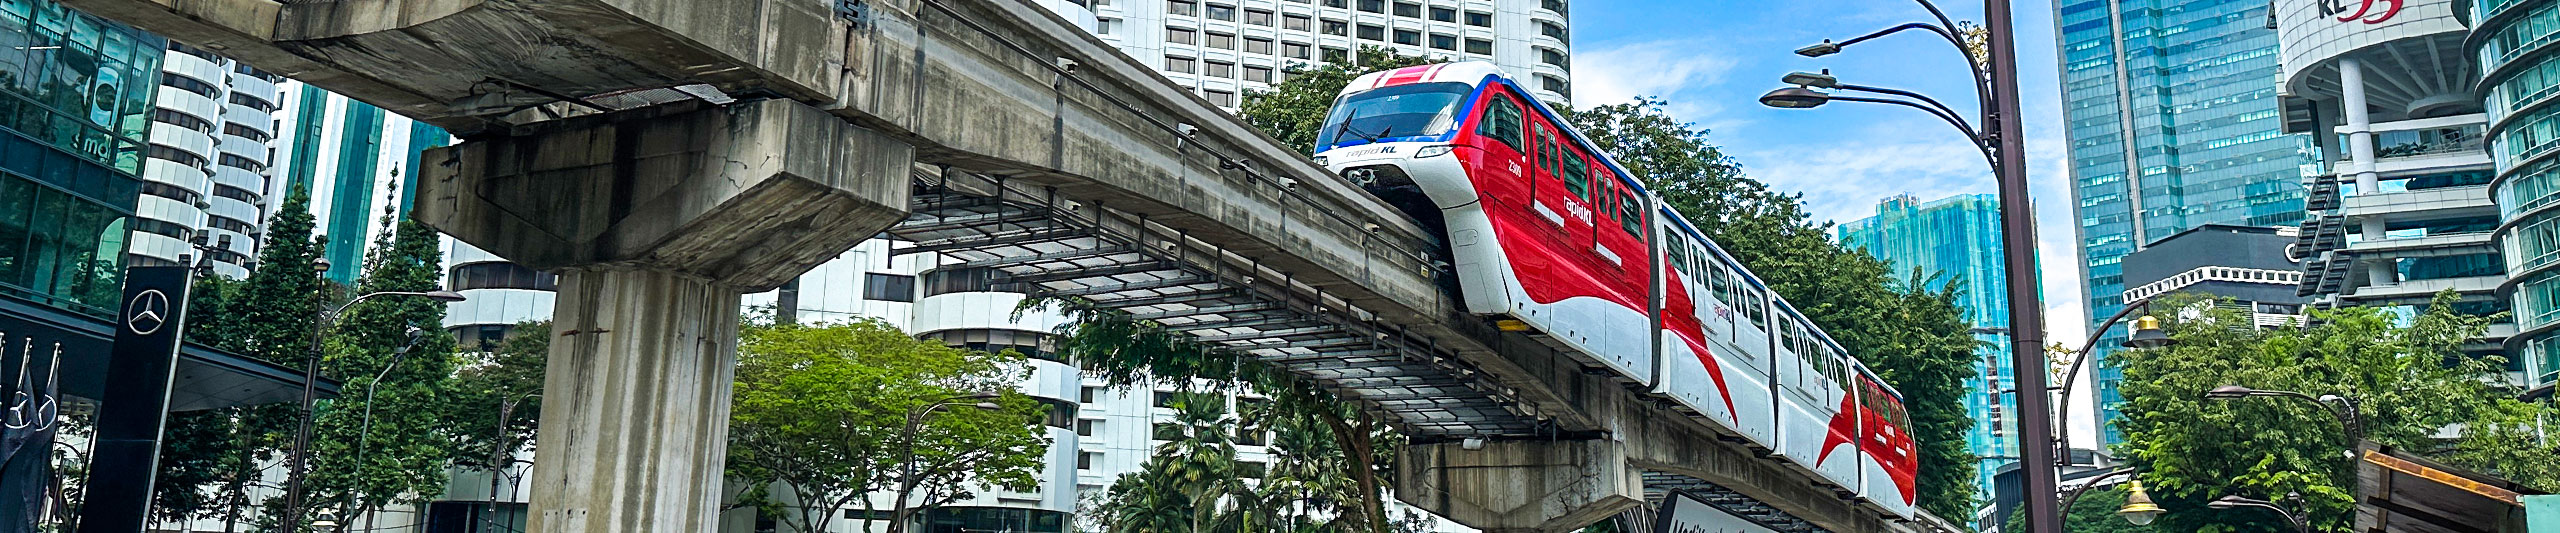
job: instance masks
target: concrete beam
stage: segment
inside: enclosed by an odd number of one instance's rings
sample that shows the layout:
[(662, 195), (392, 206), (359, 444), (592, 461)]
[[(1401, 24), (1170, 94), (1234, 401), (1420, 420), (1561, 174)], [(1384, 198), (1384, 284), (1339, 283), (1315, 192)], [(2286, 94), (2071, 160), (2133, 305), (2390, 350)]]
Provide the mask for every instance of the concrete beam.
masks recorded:
[(1598, 439), (1549, 441), (1504, 441), (1480, 443), (1474, 450), (1464, 443), (1409, 444), (1400, 451), (1395, 493), (1401, 501), (1490, 533), (1549, 533), (1574, 531), (1645, 503), (1640, 472), (1629, 468), (1620, 443)]
[(686, 103), (562, 119), (472, 138), (467, 142), (429, 152), (422, 172), (415, 218), (476, 246), (538, 270), (599, 266), (683, 273), (743, 291), (774, 288), (905, 217), (914, 150), (906, 144), (791, 100), (762, 100), (720, 107)]
[(732, 94), (772, 94), (819, 103), (840, 92), (842, 23), (826, 2), (782, 0), (356, 0), (278, 2), (273, 0), (69, 0), (64, 3), (459, 132), (473, 132), (499, 123), (496, 117), (524, 106), (627, 91), (706, 82)]

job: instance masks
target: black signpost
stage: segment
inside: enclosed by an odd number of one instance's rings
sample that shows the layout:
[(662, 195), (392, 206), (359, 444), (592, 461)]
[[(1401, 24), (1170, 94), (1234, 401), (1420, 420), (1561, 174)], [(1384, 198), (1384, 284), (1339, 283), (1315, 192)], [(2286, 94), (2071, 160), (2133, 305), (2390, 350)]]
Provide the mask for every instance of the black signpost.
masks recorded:
[(109, 361), (110, 377), (102, 391), (85, 500), (80, 508), (79, 533), (139, 533), (146, 525), (163, 426), (167, 414), (182, 335), (186, 300), (192, 280), (192, 269), (175, 266), (130, 267), (126, 273), (123, 307)]

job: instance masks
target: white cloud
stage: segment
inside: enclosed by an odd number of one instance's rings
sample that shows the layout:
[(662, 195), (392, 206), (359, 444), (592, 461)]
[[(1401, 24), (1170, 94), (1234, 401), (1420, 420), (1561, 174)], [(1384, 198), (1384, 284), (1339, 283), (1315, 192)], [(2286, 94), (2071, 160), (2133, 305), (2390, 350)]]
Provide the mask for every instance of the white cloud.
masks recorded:
[[(1715, 48), (1700, 39), (1679, 39), (1628, 43), (1604, 48), (1576, 50), (1573, 55), (1574, 75), (1573, 96), (1577, 107), (1622, 103), (1641, 96), (1668, 97), (1687, 89), (1711, 86), (1719, 83), (1736, 64), (1733, 59), (1711, 53)], [(1671, 100), (1671, 114), (1684, 120), (1703, 120), (1720, 109), (1708, 98), (1680, 98)]]

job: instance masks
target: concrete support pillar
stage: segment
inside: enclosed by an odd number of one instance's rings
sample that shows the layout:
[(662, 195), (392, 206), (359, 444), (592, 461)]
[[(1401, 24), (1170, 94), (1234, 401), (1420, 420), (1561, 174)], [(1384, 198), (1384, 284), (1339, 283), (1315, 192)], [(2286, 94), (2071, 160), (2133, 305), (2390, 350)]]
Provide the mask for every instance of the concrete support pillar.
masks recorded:
[(430, 152), (422, 166), (416, 218), (464, 241), (526, 266), (562, 274), (554, 319), (541, 444), (530, 483), (530, 530), (539, 533), (693, 532), (717, 530), (741, 293), (772, 289), (905, 217), (910, 192), (914, 147), (795, 101), (768, 100), (720, 106), (684, 103), (536, 123)]
[[(2340, 170), (2353, 171), (2356, 196), (2376, 194), (2380, 190), (2375, 143), (2360, 60), (2351, 57), (2338, 59), (2342, 94), (2340, 103), (2346, 123), (2345, 128), (2349, 153), (2349, 168)], [(2396, 268), (2386, 261), (2366, 264), (2368, 287), (2397, 284)], [(2380, 240), (2387, 232), (2387, 221), (2379, 217), (2368, 217), (2357, 221), (2362, 240)]]
[(531, 491), (531, 532), (558, 533), (714, 530), (724, 480), (722, 473), (735, 358), (740, 293), (699, 277), (658, 271), (575, 268), (562, 270), (546, 377), (541, 449), (527, 484)]
[(1596, 440), (1482, 442), (1473, 449), (1462, 443), (1413, 444), (1402, 448), (1395, 491), (1400, 500), (1490, 533), (1549, 533), (1573, 531), (1644, 503), (1641, 472), (1628, 465), (1621, 442)]

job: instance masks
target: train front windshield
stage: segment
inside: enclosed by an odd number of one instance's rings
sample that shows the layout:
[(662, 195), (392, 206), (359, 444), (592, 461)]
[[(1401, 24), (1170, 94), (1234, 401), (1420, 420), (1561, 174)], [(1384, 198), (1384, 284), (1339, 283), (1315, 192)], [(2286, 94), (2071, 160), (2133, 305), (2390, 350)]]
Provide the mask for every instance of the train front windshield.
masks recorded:
[(1436, 135), (1443, 133), (1451, 126), (1451, 119), (1458, 107), (1475, 87), (1459, 82), (1435, 82), (1392, 86), (1354, 94), (1341, 99), (1336, 103), (1319, 134), (1318, 152), (1340, 146), (1362, 144), (1400, 137)]

